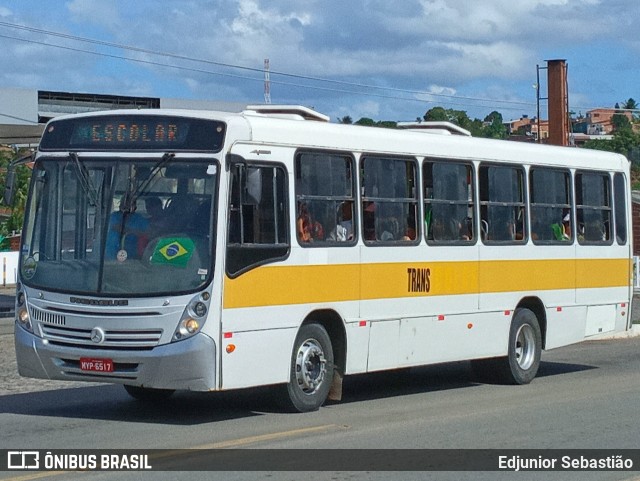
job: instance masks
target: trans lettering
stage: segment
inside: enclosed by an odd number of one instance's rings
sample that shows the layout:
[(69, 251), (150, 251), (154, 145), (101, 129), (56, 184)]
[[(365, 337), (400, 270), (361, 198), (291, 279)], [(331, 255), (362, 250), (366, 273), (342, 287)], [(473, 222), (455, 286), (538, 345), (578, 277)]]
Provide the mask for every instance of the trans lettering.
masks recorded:
[(408, 282), (408, 292), (421, 292), (428, 293), (430, 290), (430, 268), (407, 268)]

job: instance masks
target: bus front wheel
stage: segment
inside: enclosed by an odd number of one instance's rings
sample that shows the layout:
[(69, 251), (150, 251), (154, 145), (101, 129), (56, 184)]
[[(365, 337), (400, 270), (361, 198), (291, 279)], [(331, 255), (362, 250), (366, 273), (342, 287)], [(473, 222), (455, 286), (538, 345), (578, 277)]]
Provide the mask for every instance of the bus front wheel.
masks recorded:
[(299, 412), (305, 412), (316, 411), (326, 400), (332, 383), (334, 368), (334, 361), (332, 344), (329, 335), (323, 326), (317, 323), (312, 323), (301, 326), (295, 341), (290, 364), (290, 378), (286, 388), (286, 395), (285, 406)]

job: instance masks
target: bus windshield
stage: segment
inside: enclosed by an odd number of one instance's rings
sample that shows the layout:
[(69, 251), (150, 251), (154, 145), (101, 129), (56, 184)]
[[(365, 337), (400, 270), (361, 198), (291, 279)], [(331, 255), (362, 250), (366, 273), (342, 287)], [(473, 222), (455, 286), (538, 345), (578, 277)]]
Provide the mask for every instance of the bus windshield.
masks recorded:
[(21, 276), (26, 285), (55, 291), (110, 296), (137, 296), (187, 292), (200, 288), (209, 281), (213, 271), (213, 251), (218, 165), (214, 159), (178, 159), (172, 154), (150, 158), (112, 158), (79, 156), (73, 153), (66, 158), (41, 157), (34, 166), (31, 193), (26, 214), (22, 249)]

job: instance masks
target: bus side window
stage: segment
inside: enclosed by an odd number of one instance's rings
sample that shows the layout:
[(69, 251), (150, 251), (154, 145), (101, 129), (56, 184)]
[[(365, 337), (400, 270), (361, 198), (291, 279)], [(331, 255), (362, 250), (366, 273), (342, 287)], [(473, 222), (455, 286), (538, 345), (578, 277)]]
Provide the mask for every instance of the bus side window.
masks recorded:
[(578, 228), (578, 239), (580, 243), (589, 244), (610, 244), (612, 240), (612, 228), (611, 187), (609, 174), (604, 172), (578, 172), (575, 177), (576, 191), (576, 201)]
[(302, 152), (297, 155), (295, 165), (296, 185), (296, 235), (301, 246), (308, 247), (329, 247), (355, 243), (356, 237), (354, 230), (355, 204), (355, 183), (352, 156), (345, 154), (318, 152)]
[(626, 182), (623, 174), (617, 172), (614, 176), (614, 201), (615, 215), (616, 237), (618, 244), (623, 245), (627, 244), (627, 221), (626, 198)]
[(484, 241), (488, 243), (502, 243), (521, 244), (526, 241), (525, 218), (525, 191), (524, 172), (523, 168), (498, 165), (480, 165), (480, 179), (479, 183), (481, 212), (481, 223), (487, 231)]
[(286, 258), (289, 250), (286, 170), (281, 165), (267, 165), (235, 164), (232, 168), (228, 218), (227, 261), (227, 271), (230, 277), (234, 277), (254, 267)]
[(573, 242), (573, 216), (571, 206), (571, 191), (570, 172), (562, 170), (543, 167), (535, 167), (530, 170), (529, 176), (531, 201), (530, 214), (531, 214), (530, 223), (531, 236), (534, 243), (563, 244), (567, 245)]
[(362, 158), (361, 164), (363, 196), (362, 194), (363, 228), (364, 240), (366, 244), (385, 243), (395, 243), (399, 245), (418, 242), (419, 223), (417, 222), (418, 206), (417, 165), (413, 159), (397, 158), (388, 158), (372, 156)]
[(429, 160), (424, 162), (423, 171), (423, 185), (425, 208), (425, 223), (428, 244), (473, 243), (475, 226), (473, 182), (473, 170), (471, 165), (450, 161), (433, 161)]

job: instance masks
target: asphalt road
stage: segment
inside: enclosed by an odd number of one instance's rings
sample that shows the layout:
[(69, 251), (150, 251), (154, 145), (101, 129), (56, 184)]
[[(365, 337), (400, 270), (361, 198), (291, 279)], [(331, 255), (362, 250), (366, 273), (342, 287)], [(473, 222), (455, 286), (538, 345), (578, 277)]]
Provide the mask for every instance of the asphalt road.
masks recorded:
[[(125, 448), (136, 449), (169, 448), (249, 448), (300, 449), (331, 448), (345, 449), (390, 448), (587, 449), (640, 449), (640, 338), (585, 342), (545, 353), (538, 378), (528, 386), (503, 386), (476, 383), (466, 362), (346, 378), (343, 402), (331, 404), (312, 414), (281, 414), (268, 398), (269, 392), (262, 389), (228, 393), (181, 393), (152, 408), (130, 399), (120, 386), (49, 382), (21, 379), (14, 372), (12, 336), (0, 336), (0, 449)], [(57, 480), (174, 479), (307, 479), (348, 480), (371, 479), (510, 479), (514, 473), (352, 472), (265, 472), (58, 473), (45, 477)], [(640, 471), (628, 472), (519, 473), (519, 479), (640, 480)], [(0, 478), (25, 481), (45, 474), (4, 472)], [(181, 463), (177, 453), (174, 462)]]

